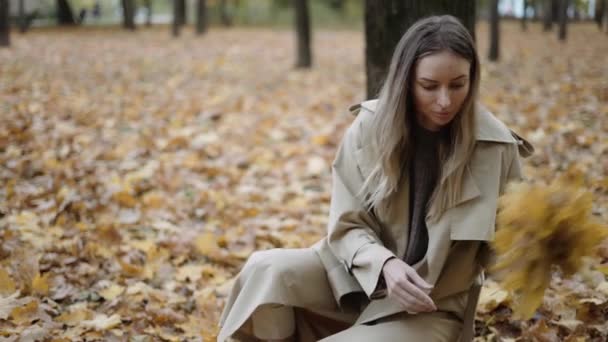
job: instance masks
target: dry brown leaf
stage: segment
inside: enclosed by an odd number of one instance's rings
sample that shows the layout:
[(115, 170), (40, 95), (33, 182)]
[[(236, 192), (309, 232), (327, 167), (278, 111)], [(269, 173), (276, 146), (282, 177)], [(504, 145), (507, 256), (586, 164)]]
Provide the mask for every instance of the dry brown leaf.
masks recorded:
[(26, 299), (19, 299), (20, 292), (16, 292), (9, 296), (0, 296), (0, 319), (6, 320), (14, 309), (19, 306), (26, 302)]
[(81, 326), (88, 328), (93, 329), (97, 331), (103, 331), (111, 329), (120, 325), (121, 321), (120, 315), (114, 314), (108, 317), (106, 314), (98, 314), (92, 319), (81, 322)]

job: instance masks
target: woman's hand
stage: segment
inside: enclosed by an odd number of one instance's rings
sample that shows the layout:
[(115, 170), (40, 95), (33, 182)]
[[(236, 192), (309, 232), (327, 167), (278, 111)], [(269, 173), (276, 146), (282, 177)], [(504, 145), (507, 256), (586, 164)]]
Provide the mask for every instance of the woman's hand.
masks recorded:
[(413, 268), (399, 258), (392, 258), (385, 263), (382, 270), (385, 280), (389, 296), (399, 301), (406, 309), (410, 313), (429, 312), (438, 310), (432, 299), (428, 295), (433, 287), (422, 279)]

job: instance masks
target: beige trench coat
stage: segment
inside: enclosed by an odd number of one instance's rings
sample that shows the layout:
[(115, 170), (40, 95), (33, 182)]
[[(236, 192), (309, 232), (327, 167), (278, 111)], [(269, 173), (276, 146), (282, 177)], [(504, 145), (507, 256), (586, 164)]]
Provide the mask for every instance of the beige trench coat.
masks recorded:
[[(473, 337), (475, 309), (483, 279), (483, 270), (491, 254), (487, 243), (494, 238), (498, 197), (503, 192), (508, 181), (521, 178), (520, 156), (526, 157), (533, 152), (532, 146), (513, 132), (486, 110), (479, 109), (476, 118), (477, 130), (476, 137), (477, 143), (463, 182), (463, 190), (459, 199), (435, 222), (427, 221), (429, 240), (427, 253), (423, 259), (413, 266), (424, 280), (435, 286), (430, 295), (440, 310), (455, 312), (464, 323), (459, 341), (471, 341)], [(403, 177), (396, 198), (398, 210), (386, 217), (374, 216), (364, 209), (358, 191), (374, 166), (376, 153), (369, 144), (370, 124), (378, 100), (371, 100), (350, 108), (357, 116), (346, 132), (332, 165), (333, 186), (327, 236), (312, 247), (317, 253), (325, 271), (332, 297), (337, 307), (344, 307), (351, 293), (364, 293), (371, 301), (359, 314), (355, 324), (362, 324), (405, 311), (401, 305), (385, 295), (385, 291), (377, 286), (384, 263), (391, 257), (404, 258), (408, 237), (409, 177)], [(250, 289), (237, 300), (237, 292), (242, 289), (235, 287), (220, 322), (222, 329), (217, 340), (222, 340), (237, 330), (259, 306), (270, 303), (306, 307), (311, 304), (302, 302), (266, 284)], [(441, 182), (454, 170), (443, 169)], [(308, 290), (314, 292), (314, 283), (308, 283)], [(227, 312), (236, 310), (240, 312), (227, 316)]]

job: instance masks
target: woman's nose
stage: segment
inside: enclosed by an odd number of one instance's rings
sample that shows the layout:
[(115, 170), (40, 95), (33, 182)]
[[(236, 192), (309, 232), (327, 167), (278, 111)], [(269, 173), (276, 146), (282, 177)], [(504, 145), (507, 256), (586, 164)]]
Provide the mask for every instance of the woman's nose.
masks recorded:
[(442, 108), (447, 108), (450, 104), (451, 102), (449, 94), (446, 89), (439, 92), (439, 93), (437, 101), (438, 105)]

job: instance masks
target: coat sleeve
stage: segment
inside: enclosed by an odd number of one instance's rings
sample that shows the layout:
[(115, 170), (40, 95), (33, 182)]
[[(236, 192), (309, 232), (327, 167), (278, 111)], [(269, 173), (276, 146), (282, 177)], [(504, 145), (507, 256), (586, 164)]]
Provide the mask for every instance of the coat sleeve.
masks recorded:
[(381, 225), (375, 217), (368, 210), (364, 209), (363, 202), (358, 193), (363, 181), (356, 159), (354, 155), (358, 145), (357, 141), (360, 127), (359, 116), (347, 130), (332, 164), (332, 191), (328, 229), (328, 241), (331, 251), (347, 268), (350, 274), (354, 276), (369, 298), (375, 298), (377, 285), (381, 275), (384, 263), (396, 255), (384, 246), (380, 238)]

